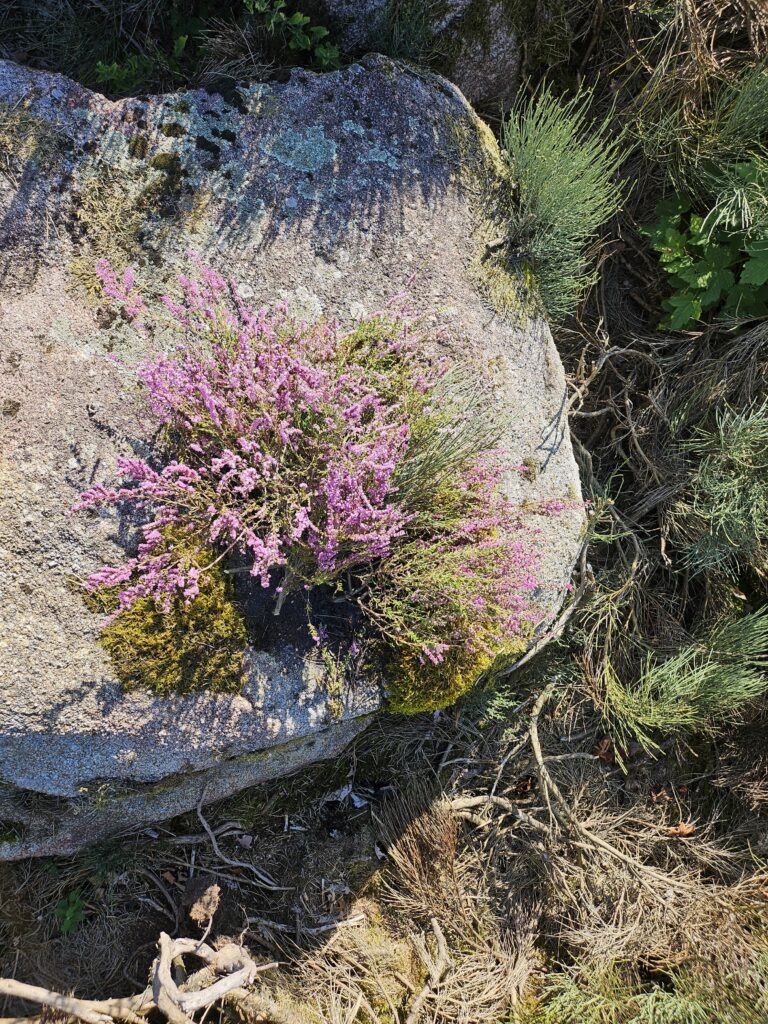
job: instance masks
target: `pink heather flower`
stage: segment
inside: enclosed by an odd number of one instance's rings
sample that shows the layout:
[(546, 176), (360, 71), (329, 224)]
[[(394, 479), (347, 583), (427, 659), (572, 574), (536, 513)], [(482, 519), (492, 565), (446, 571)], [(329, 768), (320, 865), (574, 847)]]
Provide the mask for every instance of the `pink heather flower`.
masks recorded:
[[(175, 351), (148, 355), (136, 369), (151, 411), (175, 457), (162, 463), (133, 457), (118, 458), (119, 485), (96, 484), (82, 494), (72, 511), (124, 506), (144, 522), (135, 556), (120, 566), (102, 568), (86, 580), (87, 589), (118, 586), (120, 610), (147, 596), (169, 609), (176, 598), (188, 602), (196, 599), (210, 558), (198, 566), (190, 553), (214, 548), (218, 558), (236, 558), (265, 589), (281, 567), (305, 589), (389, 560), (403, 541), (416, 535), (429, 557), (453, 559), (465, 584), (463, 624), (447, 613), (455, 594), (412, 592), (410, 600), (423, 603), (444, 635), (423, 644), (418, 653), (425, 662), (440, 665), (453, 645), (484, 649), (518, 634), (530, 613), (529, 595), (537, 587), (534, 529), (522, 526), (518, 509), (496, 496), (510, 466), (506, 452), (490, 451), (463, 470), (458, 484), (468, 512), (449, 534), (420, 535), (419, 515), (401, 506), (397, 474), (408, 454), (412, 433), (411, 408), (392, 388), (391, 367), (394, 356), (423, 417), (441, 415), (440, 403), (429, 398), (448, 365), (426, 366), (418, 361), (422, 338), (399, 296), (390, 310), (361, 323), (376, 321), (365, 343), (332, 320), (311, 325), (292, 323), (285, 306), (251, 309), (229, 282), (189, 253), (196, 275), (179, 277), (177, 294), (162, 298), (163, 315), (179, 333)], [(96, 265), (106, 295), (121, 304), (130, 319), (141, 317), (146, 337), (151, 326), (131, 268), (118, 275), (106, 259)], [(481, 617), (493, 619), (495, 631), (478, 639), (472, 623)], [(557, 514), (568, 503), (548, 501), (534, 509), (543, 515)]]
[(122, 304), (126, 314), (131, 320), (135, 319), (142, 313), (146, 311), (146, 307), (140, 295), (134, 292), (135, 278), (133, 269), (129, 267), (124, 271), (121, 281), (107, 259), (100, 259), (96, 265), (96, 274), (102, 282), (104, 293)]

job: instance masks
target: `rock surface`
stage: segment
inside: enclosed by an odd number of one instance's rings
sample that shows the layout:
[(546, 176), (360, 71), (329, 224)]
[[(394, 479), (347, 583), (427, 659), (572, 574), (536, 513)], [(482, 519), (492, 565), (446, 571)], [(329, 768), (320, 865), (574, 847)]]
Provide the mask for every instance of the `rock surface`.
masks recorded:
[(510, 4), (509, 0), (320, 0), (320, 5), (344, 52), (356, 54), (382, 49), (388, 53), (401, 50), (415, 58), (427, 59), (460, 88), (468, 100), (475, 105), (508, 107), (514, 100), (519, 83), (522, 55), (515, 18), (519, 16), (519, 5)]
[[(382, 697), (361, 682), (339, 696), (299, 643), (280, 643), (253, 656), (249, 684), (240, 695), (190, 694), (165, 697), (122, 690), (98, 641), (100, 618), (87, 610), (71, 581), (124, 555), (118, 522), (63, 514), (84, 486), (113, 479), (115, 454), (141, 451), (151, 428), (139, 412), (125, 367), (141, 353), (141, 339), (92, 292), (94, 260), (108, 254), (118, 266), (133, 262), (144, 282), (171, 280), (190, 246), (247, 286), (254, 304), (287, 297), (294, 312), (334, 314), (350, 322), (407, 286), (413, 304), (449, 327), (445, 355), (482, 361), (496, 381), (498, 400), (509, 409), (511, 450), (536, 471), (514, 482), (519, 499), (578, 499), (579, 483), (565, 421), (566, 384), (547, 325), (527, 314), (511, 279), (490, 278), (483, 255), (493, 229), (483, 218), (483, 202), (499, 179), (496, 145), (456, 89), (432, 75), (426, 78), (377, 56), (342, 71), (320, 76), (297, 70), (288, 83), (243, 90), (237, 107), (203, 91), (111, 102), (63, 78), (0, 61), (0, 618), (0, 859), (72, 850), (103, 835), (178, 813), (258, 781), (287, 774), (308, 762), (336, 754), (364, 725)], [(543, 520), (542, 610), (554, 614), (570, 574), (584, 520), (580, 510)]]

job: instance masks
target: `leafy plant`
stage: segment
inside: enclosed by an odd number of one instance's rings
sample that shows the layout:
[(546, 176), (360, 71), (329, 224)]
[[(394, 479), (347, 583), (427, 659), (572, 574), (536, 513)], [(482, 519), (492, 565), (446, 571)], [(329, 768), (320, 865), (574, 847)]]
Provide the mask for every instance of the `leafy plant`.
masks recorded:
[(328, 42), (329, 31), (326, 27), (312, 24), (311, 18), (299, 11), (289, 12), (285, 0), (244, 0), (245, 9), (251, 14), (262, 16), (264, 26), (270, 35), (282, 39), (289, 50), (306, 52), (310, 54), (315, 64), (322, 70), (330, 70), (339, 67), (340, 59), (338, 47)]
[[(686, 196), (677, 193), (657, 205), (655, 222), (644, 230), (668, 275), (672, 293), (662, 304), (667, 314), (659, 326), (673, 330), (681, 330), (702, 319), (705, 313), (722, 318), (753, 318), (768, 315), (768, 237), (756, 237), (749, 231), (732, 229), (722, 207), (705, 217), (691, 211), (691, 202)], [(745, 165), (744, 180), (749, 179), (753, 165)]]
[(75, 889), (70, 892), (55, 905), (54, 914), (59, 924), (62, 934), (66, 936), (75, 932), (84, 920), (86, 907), (81, 890)]
[(518, 105), (503, 125), (502, 138), (519, 198), (510, 223), (511, 259), (519, 265), (530, 267), (535, 275), (544, 305), (550, 315), (558, 320), (573, 312), (583, 294), (595, 279), (594, 246), (599, 228), (618, 211), (622, 193), (614, 178), (622, 158), (618, 139), (610, 139), (606, 121), (592, 126), (589, 119), (590, 93), (578, 93), (569, 100), (561, 101), (546, 87), (526, 106)]
[(168, 54), (158, 54), (154, 59), (144, 54), (131, 54), (121, 63), (114, 61), (109, 64), (99, 60), (95, 65), (96, 81), (100, 84), (106, 86), (110, 92), (119, 95), (132, 95), (141, 89), (146, 81), (152, 77), (157, 68), (157, 63), (161, 62), (173, 81), (183, 78), (181, 61), (189, 38), (188, 35), (179, 35), (173, 41), (172, 48)]

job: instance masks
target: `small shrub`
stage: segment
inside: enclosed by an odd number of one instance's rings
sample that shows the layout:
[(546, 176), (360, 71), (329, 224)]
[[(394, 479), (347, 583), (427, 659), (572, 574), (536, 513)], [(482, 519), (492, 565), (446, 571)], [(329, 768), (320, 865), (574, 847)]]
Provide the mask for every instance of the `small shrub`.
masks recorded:
[(581, 965), (581, 970), (551, 974), (543, 997), (514, 1015), (515, 1024), (760, 1024), (768, 1007), (764, 994), (768, 967), (764, 956), (742, 973), (726, 976), (702, 963), (693, 968), (673, 971), (666, 985), (644, 982), (638, 970), (617, 964), (606, 966)]
[(75, 932), (85, 919), (86, 905), (84, 901), (82, 891), (78, 889), (70, 892), (55, 905), (54, 915), (59, 924), (62, 935), (67, 936)]
[[(680, 330), (693, 325), (710, 314), (722, 319), (744, 318), (749, 319), (768, 315), (768, 238), (756, 237), (749, 230), (733, 230), (721, 207), (706, 217), (691, 212), (691, 203), (683, 194), (678, 193), (657, 205), (655, 222), (643, 230), (659, 257), (662, 268), (668, 275), (672, 293), (662, 304), (667, 313), (660, 323), (661, 328)], [(744, 182), (755, 173), (752, 165), (743, 165)]]
[[(239, 620), (222, 614), (226, 595), (211, 573), (218, 566), (245, 573), (276, 595), (275, 615), (289, 592), (307, 595), (317, 587), (356, 607), (362, 620), (355, 640), (383, 670), (403, 710), (418, 710), (419, 671), (430, 670), (421, 680), (421, 706), (438, 706), (465, 691), (496, 654), (517, 652), (535, 617), (528, 597), (536, 585), (536, 533), (528, 520), (537, 509), (516, 508), (500, 488), (509, 462), (497, 448), (503, 425), (474, 369), (451, 371), (418, 358), (424, 341), (410, 316), (396, 311), (374, 315), (347, 332), (331, 320), (310, 325), (291, 322), (285, 308), (252, 310), (239, 297), (235, 288), (198, 262), (199, 280), (181, 277), (182, 301), (164, 297), (165, 309), (182, 340), (175, 353), (146, 358), (137, 369), (152, 412), (164, 430), (157, 461), (118, 458), (123, 481), (117, 488), (98, 484), (82, 495), (76, 511), (119, 505), (141, 520), (139, 549), (122, 564), (101, 568), (85, 582), (86, 591), (115, 593), (116, 609), (104, 639), (130, 682), (141, 677), (160, 690), (204, 682), (210, 672), (236, 680), (235, 662), (242, 638)], [(105, 261), (98, 266), (106, 291), (149, 336), (153, 324), (129, 270), (120, 279)], [(202, 640), (163, 654), (172, 632), (205, 630), (201, 599), (207, 596), (221, 624), (221, 643), (211, 655)], [(209, 665), (193, 672), (185, 659), (199, 653)], [(151, 626), (146, 643), (132, 640), (142, 621)]]
[(649, 654), (638, 679), (631, 687), (623, 685), (615, 674), (608, 673), (604, 713), (615, 736), (625, 745), (631, 739), (639, 740), (648, 750), (658, 750), (653, 736), (682, 734), (687, 731), (703, 731), (737, 716), (744, 705), (768, 692), (768, 608), (757, 612), (726, 620), (703, 641), (684, 648), (665, 660)]
[(763, 574), (768, 566), (768, 402), (740, 412), (727, 407), (718, 411), (713, 428), (699, 427), (684, 446), (698, 462), (686, 499), (681, 505), (682, 529), (688, 537), (686, 562), (696, 572), (717, 569), (729, 571), (749, 567)]
[(312, 24), (310, 17), (299, 11), (290, 12), (286, 8), (286, 0), (243, 0), (246, 10), (252, 15), (261, 19), (261, 23), (269, 36), (278, 40), (289, 50), (308, 53), (317, 67), (324, 71), (339, 67), (340, 59), (338, 47), (328, 41), (329, 31), (326, 27)]
[(616, 213), (620, 205), (621, 193), (614, 180), (621, 158), (617, 141), (609, 139), (605, 122), (590, 129), (588, 118), (590, 95), (582, 93), (565, 102), (557, 99), (545, 88), (526, 107), (518, 106), (504, 123), (502, 138), (518, 190), (518, 205), (509, 228), (514, 261), (531, 267), (536, 277), (544, 307), (553, 318), (560, 319), (573, 312), (582, 296), (595, 279), (591, 256), (598, 229)]

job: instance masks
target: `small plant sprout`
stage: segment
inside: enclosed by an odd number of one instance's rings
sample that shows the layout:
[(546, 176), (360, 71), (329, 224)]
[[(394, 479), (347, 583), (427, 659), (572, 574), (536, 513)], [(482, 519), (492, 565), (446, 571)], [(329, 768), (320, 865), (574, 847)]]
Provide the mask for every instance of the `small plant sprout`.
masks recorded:
[[(138, 548), (124, 562), (99, 569), (83, 583), (88, 593), (109, 592), (115, 610), (105, 636), (139, 605), (152, 617), (177, 615), (213, 593), (221, 572), (249, 574), (253, 586), (272, 590), (278, 615), (287, 596), (319, 588), (356, 607), (362, 641), (396, 693), (404, 677), (411, 679), (402, 706), (408, 710), (456, 697), (498, 654), (518, 650), (534, 619), (530, 597), (537, 584), (536, 529), (503, 492), (503, 477), (513, 463), (499, 447), (504, 426), (472, 368), (448, 368), (423, 361), (421, 328), (411, 315), (395, 306), (345, 330), (333, 319), (310, 324), (293, 321), (286, 307), (251, 309), (235, 287), (194, 257), (197, 277), (180, 277), (180, 298), (164, 297), (162, 310), (179, 336), (171, 354), (147, 356), (137, 368), (137, 376), (163, 437), (151, 459), (118, 458), (119, 484), (97, 484), (82, 494), (75, 511), (119, 506), (141, 521)], [(98, 267), (106, 292), (151, 340), (156, 325), (129, 271), (119, 275), (104, 261)], [(231, 617), (221, 631), (228, 645), (219, 660), (229, 665), (239, 619)], [(415, 693), (420, 670), (435, 670), (430, 697)], [(117, 651), (126, 645), (124, 632), (107, 644)]]

